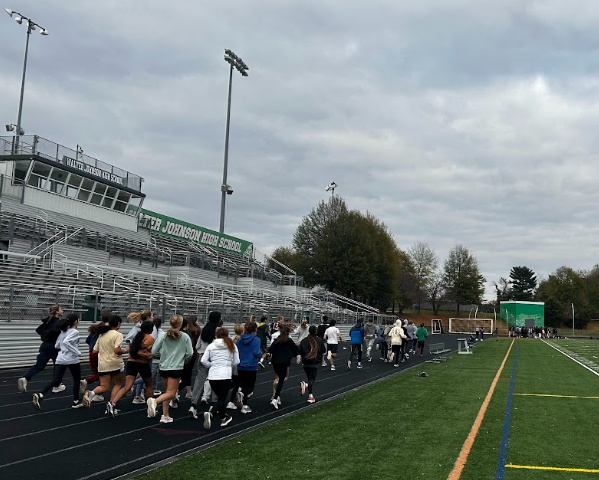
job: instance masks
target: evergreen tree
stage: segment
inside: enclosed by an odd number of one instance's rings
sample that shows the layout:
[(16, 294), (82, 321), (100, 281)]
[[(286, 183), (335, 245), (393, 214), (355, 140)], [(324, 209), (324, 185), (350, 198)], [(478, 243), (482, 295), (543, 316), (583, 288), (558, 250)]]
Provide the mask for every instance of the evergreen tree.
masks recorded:
[(519, 301), (528, 301), (532, 300), (537, 284), (537, 279), (535, 273), (529, 268), (525, 266), (515, 266), (510, 270), (511, 290), (511, 299)]

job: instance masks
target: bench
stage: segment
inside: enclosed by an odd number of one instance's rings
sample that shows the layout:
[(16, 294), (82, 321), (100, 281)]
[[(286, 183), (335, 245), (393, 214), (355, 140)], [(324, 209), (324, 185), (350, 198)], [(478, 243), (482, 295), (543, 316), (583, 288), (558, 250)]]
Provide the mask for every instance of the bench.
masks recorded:
[(450, 349), (445, 347), (445, 344), (441, 342), (442, 343), (430, 344), (429, 347), (429, 353), (436, 356), (434, 358), (426, 361), (426, 363), (439, 363), (448, 359), (444, 354), (452, 351)]

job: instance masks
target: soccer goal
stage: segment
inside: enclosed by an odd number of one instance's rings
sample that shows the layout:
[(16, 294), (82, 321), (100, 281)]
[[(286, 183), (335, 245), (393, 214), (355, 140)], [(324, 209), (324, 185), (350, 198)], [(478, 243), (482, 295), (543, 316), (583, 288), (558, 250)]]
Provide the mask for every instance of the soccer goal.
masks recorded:
[(431, 322), (431, 330), (432, 334), (440, 334), (443, 332), (442, 321), (441, 319), (432, 319)]
[(483, 319), (479, 318), (475, 319), (461, 318), (449, 318), (449, 333), (476, 334), (476, 327), (482, 327), (484, 334), (492, 334), (494, 330), (494, 319)]

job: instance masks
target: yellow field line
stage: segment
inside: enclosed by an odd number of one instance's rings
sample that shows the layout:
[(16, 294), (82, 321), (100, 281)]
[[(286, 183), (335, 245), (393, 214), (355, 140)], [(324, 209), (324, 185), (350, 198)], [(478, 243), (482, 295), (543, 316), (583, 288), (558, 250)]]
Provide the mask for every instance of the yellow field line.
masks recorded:
[(521, 465), (506, 464), (507, 469), (508, 468), (518, 469), (539, 470), (553, 471), (574, 472), (595, 473), (599, 473), (599, 469), (570, 468), (554, 467), (533, 466)]
[(508, 350), (499, 368), (487, 394), (481, 406), (477, 416), (473, 424), (470, 432), (464, 443), (452, 470), (446, 480), (459, 480), (462, 472), (466, 463), (473, 445), (485, 415), (487, 409), (503, 369), (508, 358), (514, 343), (513, 339)]
[(562, 398), (573, 398), (594, 399), (599, 399), (599, 396), (586, 396), (566, 395), (544, 394), (521, 393), (520, 393), (514, 393), (514, 395), (523, 396), (547, 397)]

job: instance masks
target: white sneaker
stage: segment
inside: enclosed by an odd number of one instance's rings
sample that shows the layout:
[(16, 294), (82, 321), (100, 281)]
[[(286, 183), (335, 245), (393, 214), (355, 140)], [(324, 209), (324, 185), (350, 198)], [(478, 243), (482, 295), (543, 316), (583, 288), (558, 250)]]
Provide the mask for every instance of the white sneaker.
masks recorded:
[(91, 402), (103, 402), (104, 400), (104, 396), (102, 395), (94, 395), (92, 399), (91, 398)]
[(197, 410), (194, 406), (191, 406), (188, 411), (189, 414), (191, 419), (197, 420), (198, 419), (198, 415)]
[(85, 407), (88, 408), (90, 407), (92, 400), (92, 391), (86, 391), (83, 396), (83, 398), (82, 402)]
[(171, 399), (169, 403), (169, 407), (175, 409), (179, 408), (178, 407), (178, 402), (175, 401), (175, 399)]
[(135, 396), (132, 402), (134, 404), (144, 404), (146, 403), (142, 397), (140, 396)]
[(351, 370), (352, 364), (353, 363), (349, 360), (348, 359), (347, 366), (347, 370)]
[(26, 378), (24, 377), (22, 377), (18, 379), (18, 389), (22, 392), (27, 392), (27, 386), (28, 382)]
[(362, 363), (360, 361), (357, 365), (357, 366), (358, 369), (362, 369), (363, 367)]
[(59, 386), (55, 387), (53, 387), (52, 392), (53, 393), (59, 393), (67, 389), (65, 385), (61, 383)]
[(308, 403), (313, 404), (311, 403), (315, 403), (315, 399), (313, 395), (311, 393), (308, 397), (307, 402)]
[(203, 425), (205, 429), (210, 429), (211, 427), (212, 414), (209, 412), (205, 412), (204, 415), (204, 423)]
[(153, 395), (155, 397), (157, 397), (161, 395), (162, 393), (163, 392), (157, 389), (155, 389)]
[(168, 416), (162, 415), (160, 420), (159, 423), (171, 423), (174, 421), (172, 417)]
[(43, 399), (43, 395), (40, 393), (35, 393), (37, 394), (33, 394), (33, 397), (32, 402), (35, 408), (39, 410), (41, 409), (41, 402)]
[(335, 371), (336, 369), (334, 365), (331, 365), (331, 371)]
[(226, 409), (235, 410), (237, 410), (237, 406), (232, 402), (228, 402), (227, 407), (226, 405)]
[(240, 391), (239, 390), (236, 394), (234, 404), (239, 408), (241, 408), (243, 405), (243, 400), (244, 394)]
[(139, 396), (141, 397), (141, 398), (144, 402), (145, 404), (146, 399), (144, 390), (142, 390)]
[(323, 360), (321, 365), (322, 367), (326, 367), (327, 365), (327, 363), (323, 357)]
[(86, 390), (87, 384), (88, 383), (86, 379), (82, 379), (80, 382), (80, 394), (84, 394)]
[(305, 395), (306, 386), (306, 382), (302, 381), (300, 383), (300, 394), (301, 396)]
[(241, 413), (243, 414), (247, 414), (252, 412), (251, 408), (247, 405), (244, 405), (241, 409)]
[(280, 397), (277, 397), (277, 402), (279, 406), (280, 406), (282, 402), (281, 401)]
[(193, 395), (192, 396), (192, 392), (187, 392), (185, 396), (185, 399), (191, 399)]
[(147, 402), (147, 412), (148, 418), (152, 418), (156, 416), (156, 402), (154, 398), (149, 398), (151, 399), (147, 399), (146, 404)]
[(279, 405), (276, 399), (273, 398), (270, 403), (272, 407), (276, 410), (278, 410), (279, 406)]

